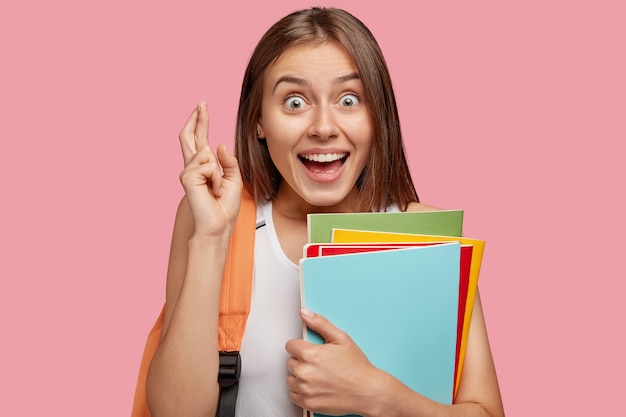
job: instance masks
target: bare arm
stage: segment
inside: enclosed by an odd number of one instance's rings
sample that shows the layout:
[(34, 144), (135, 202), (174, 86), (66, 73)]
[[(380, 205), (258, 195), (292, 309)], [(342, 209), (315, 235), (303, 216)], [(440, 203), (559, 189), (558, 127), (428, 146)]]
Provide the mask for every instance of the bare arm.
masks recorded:
[(181, 145), (186, 166), (180, 177), (186, 193), (177, 210), (171, 246), (167, 277), (166, 306), (161, 340), (150, 367), (147, 383), (147, 400), (153, 416), (206, 416), (215, 414), (219, 390), (217, 380), (219, 363), (217, 335), (220, 287), (229, 240), (238, 213), (242, 186), (236, 159), (221, 145), (214, 154), (208, 145), (208, 114), (203, 103), (193, 113), (180, 134)]

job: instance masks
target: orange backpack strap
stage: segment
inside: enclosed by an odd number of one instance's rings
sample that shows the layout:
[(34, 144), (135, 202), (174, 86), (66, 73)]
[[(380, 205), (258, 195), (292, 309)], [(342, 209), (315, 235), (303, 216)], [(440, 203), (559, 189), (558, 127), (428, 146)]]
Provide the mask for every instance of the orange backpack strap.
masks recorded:
[(135, 392), (131, 417), (152, 417), (147, 405), (146, 392), (146, 384), (148, 371), (155, 352), (159, 344), (161, 333), (165, 309), (164, 305), (153, 327), (149, 333), (144, 350), (140, 366), (138, 379)]
[[(240, 363), (238, 354), (250, 308), (250, 302), (252, 287), (253, 258), (256, 218), (256, 206), (253, 197), (244, 189), (242, 196), (241, 208), (231, 238), (224, 271), (222, 278), (222, 285), (220, 297), (219, 334), (219, 352), (229, 352), (232, 359), (236, 356), (236, 362), (223, 361), (222, 357), (228, 359), (228, 355), (220, 355), (220, 379), (225, 381), (219, 381), (222, 388), (220, 403), (221, 408), (230, 401), (222, 401), (224, 395), (229, 393), (236, 399), (236, 383), (232, 384), (234, 390), (224, 389), (224, 384), (229, 384), (235, 375), (238, 381)], [(148, 336), (141, 361), (131, 417), (151, 417), (146, 398), (146, 383), (148, 370), (155, 352), (159, 344), (165, 309), (165, 304)]]
[(231, 236), (221, 288), (219, 322), (219, 351), (239, 351), (246, 323), (249, 313), (252, 288), (251, 282), (253, 271), (254, 244), (256, 220), (256, 207), (252, 196), (244, 191), (239, 215)]

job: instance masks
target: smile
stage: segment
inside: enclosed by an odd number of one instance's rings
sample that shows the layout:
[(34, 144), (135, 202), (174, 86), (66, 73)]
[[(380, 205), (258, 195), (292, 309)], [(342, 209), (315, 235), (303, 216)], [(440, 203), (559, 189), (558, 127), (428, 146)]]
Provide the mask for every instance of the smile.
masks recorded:
[(326, 176), (334, 174), (341, 168), (349, 155), (348, 153), (329, 153), (325, 154), (321, 153), (316, 153), (314, 154), (302, 154), (298, 156), (308, 171), (320, 175)]

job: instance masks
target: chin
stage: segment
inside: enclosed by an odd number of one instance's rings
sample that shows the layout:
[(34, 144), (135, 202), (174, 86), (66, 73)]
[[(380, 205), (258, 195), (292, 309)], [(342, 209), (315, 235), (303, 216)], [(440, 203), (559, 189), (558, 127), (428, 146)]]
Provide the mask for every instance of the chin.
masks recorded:
[(349, 191), (336, 191), (326, 190), (322, 192), (304, 193), (300, 194), (301, 198), (309, 204), (316, 207), (325, 208), (329, 208), (341, 205), (345, 202), (348, 197), (350, 193)]

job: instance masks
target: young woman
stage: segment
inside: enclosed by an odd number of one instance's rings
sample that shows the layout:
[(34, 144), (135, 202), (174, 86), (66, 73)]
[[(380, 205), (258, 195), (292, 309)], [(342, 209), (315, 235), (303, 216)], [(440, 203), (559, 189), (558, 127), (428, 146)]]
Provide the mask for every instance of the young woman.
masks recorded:
[[(384, 58), (371, 32), (357, 19), (343, 10), (314, 8), (290, 14), (271, 27), (258, 43), (244, 76), (238, 115), (235, 157), (222, 144), (214, 148), (208, 142), (208, 113), (205, 102), (198, 105), (179, 134), (185, 167), (180, 176), (185, 192), (176, 216), (167, 278), (166, 309), (160, 345), (152, 361), (147, 384), (148, 401), (153, 416), (214, 416), (219, 395), (217, 333), (220, 285), (229, 240), (239, 209), (243, 186), (250, 192), (257, 204), (253, 296), (241, 352), (244, 363), (237, 401), (237, 416), (302, 416), (301, 407), (326, 414), (359, 414), (365, 416), (500, 416), (504, 413), (478, 296), (474, 308), (462, 378), (454, 405), (441, 405), (411, 390), (390, 375), (374, 367), (347, 334), (318, 314), (300, 309), (297, 262), (307, 241), (306, 214), (319, 212), (400, 211), (433, 210), (419, 202), (405, 158), (394, 95)], [(302, 321), (325, 338), (326, 344), (317, 346), (301, 340)]]

